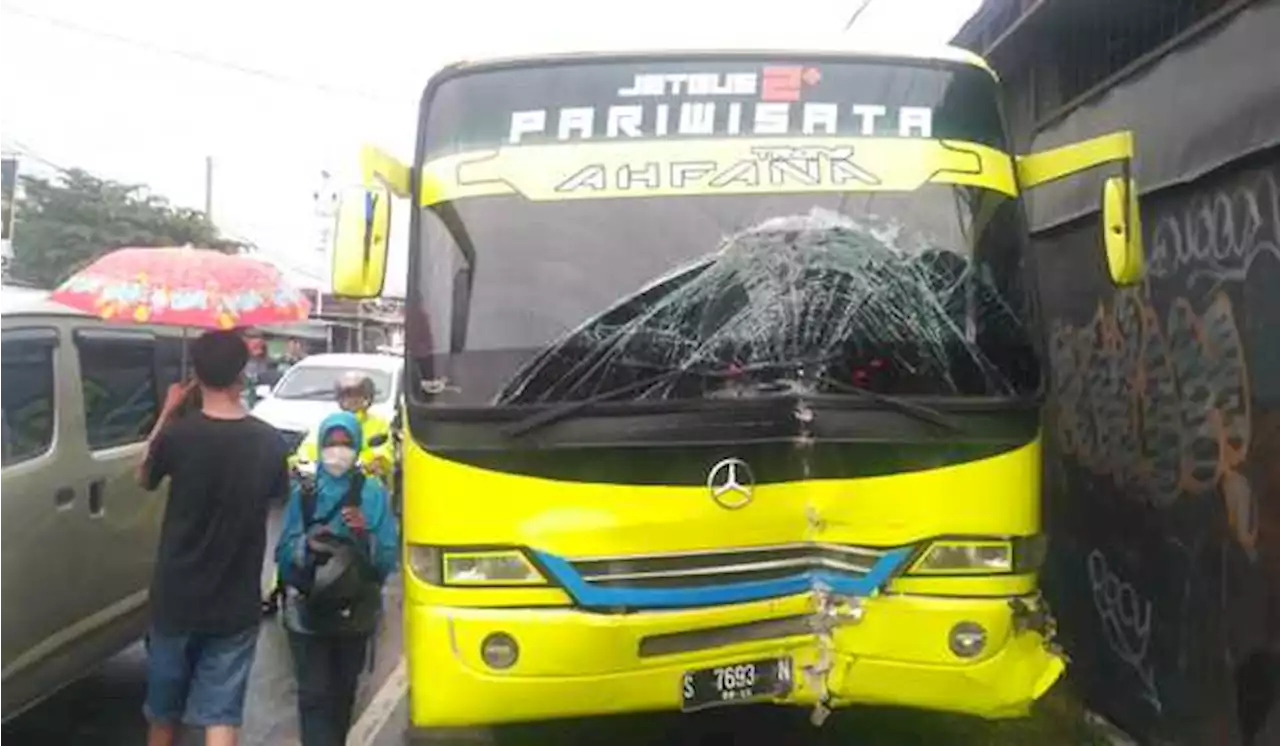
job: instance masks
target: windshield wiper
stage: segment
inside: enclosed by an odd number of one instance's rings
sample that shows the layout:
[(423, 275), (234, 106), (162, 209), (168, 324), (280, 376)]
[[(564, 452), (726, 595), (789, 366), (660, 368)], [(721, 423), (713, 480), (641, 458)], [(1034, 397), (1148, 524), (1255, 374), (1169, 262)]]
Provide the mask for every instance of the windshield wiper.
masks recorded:
[(320, 397), (331, 397), (335, 391), (331, 386), (324, 388), (316, 388), (304, 390), (300, 392), (290, 392), (286, 395), (283, 391), (274, 398), (290, 400), (306, 399)]
[[(595, 404), (629, 393), (667, 382), (692, 371), (681, 368), (664, 372), (578, 400), (570, 401), (526, 417), (504, 428), (503, 433), (509, 437), (518, 437), (559, 421)], [(945, 414), (929, 406), (852, 385), (827, 376), (816, 377), (815, 382), (827, 385), (844, 393), (855, 395), (895, 411), (953, 432), (959, 432), (963, 429), (957, 422)]]
[(930, 423), (952, 432), (959, 432), (963, 429), (956, 421), (942, 412), (926, 405), (850, 384), (828, 376), (817, 377), (816, 382), (829, 386), (843, 393), (854, 395), (922, 421)]
[(663, 383), (686, 373), (684, 369), (667, 370), (659, 374), (638, 380), (626, 385), (595, 394), (587, 398), (566, 402), (559, 406), (544, 410), (515, 422), (503, 429), (503, 433), (510, 437), (518, 437), (532, 431), (561, 420), (589, 406), (638, 390)]

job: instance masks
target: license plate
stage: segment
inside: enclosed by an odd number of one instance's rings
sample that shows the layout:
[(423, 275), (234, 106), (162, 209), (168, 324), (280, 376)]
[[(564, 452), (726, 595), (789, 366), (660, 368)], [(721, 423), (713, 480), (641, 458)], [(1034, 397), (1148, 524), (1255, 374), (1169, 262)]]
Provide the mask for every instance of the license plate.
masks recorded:
[(685, 672), (683, 680), (682, 693), (682, 710), (689, 711), (774, 697), (790, 692), (792, 684), (792, 666), (789, 658), (759, 660)]

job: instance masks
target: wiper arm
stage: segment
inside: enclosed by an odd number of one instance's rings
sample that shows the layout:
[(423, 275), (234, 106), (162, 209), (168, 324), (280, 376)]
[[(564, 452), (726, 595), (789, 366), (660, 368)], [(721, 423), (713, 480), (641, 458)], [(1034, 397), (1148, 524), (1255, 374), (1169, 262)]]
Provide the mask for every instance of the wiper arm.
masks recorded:
[(300, 392), (292, 392), (287, 395), (277, 393), (276, 398), (290, 400), (305, 399), (323, 396), (332, 396), (334, 390), (330, 387), (324, 388), (316, 388), (304, 390)]
[[(589, 397), (564, 403), (560, 406), (547, 409), (520, 420), (504, 428), (502, 432), (509, 437), (518, 437), (559, 421), (595, 404), (632, 392), (661, 384), (691, 372), (682, 368), (666, 371), (619, 387), (595, 394)], [(820, 376), (815, 381), (846, 393), (858, 396), (893, 410), (952, 432), (960, 432), (964, 429), (949, 416), (931, 407), (908, 400), (852, 385), (828, 376)]]
[(955, 420), (934, 408), (915, 402), (850, 384), (828, 376), (821, 376), (816, 381), (845, 393), (858, 396), (919, 420), (933, 424), (952, 432), (959, 432), (963, 429)]
[(560, 406), (550, 408), (529, 416), (513, 423), (501, 431), (509, 437), (519, 437), (532, 431), (554, 423), (574, 414), (582, 409), (618, 396), (663, 383), (686, 373), (684, 369), (675, 369), (635, 381), (629, 384), (599, 393), (583, 399), (566, 402)]

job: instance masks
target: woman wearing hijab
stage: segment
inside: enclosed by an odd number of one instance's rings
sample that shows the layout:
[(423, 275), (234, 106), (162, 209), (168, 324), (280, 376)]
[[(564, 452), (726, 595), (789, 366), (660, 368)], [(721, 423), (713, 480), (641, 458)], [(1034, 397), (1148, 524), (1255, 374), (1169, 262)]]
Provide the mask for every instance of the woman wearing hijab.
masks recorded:
[(314, 479), (295, 477), (275, 557), (287, 590), (283, 621), (289, 636), (297, 680), (302, 746), (342, 746), (350, 726), (357, 683), (381, 614), (381, 587), (395, 567), (398, 549), (397, 530), (385, 487), (377, 477), (365, 475), (355, 464), (364, 438), (357, 418), (348, 412), (336, 412), (323, 420), (317, 433), (321, 463)]

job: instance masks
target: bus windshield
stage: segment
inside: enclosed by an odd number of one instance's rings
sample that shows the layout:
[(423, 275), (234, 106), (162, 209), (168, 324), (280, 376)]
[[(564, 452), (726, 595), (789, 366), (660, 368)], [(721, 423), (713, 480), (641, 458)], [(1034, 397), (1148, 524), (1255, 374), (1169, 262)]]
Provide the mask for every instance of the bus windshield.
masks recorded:
[(619, 389), (619, 400), (673, 400), (756, 396), (795, 390), (838, 395), (849, 386), (892, 395), (943, 397), (1025, 397), (1038, 392), (1041, 374), (1030, 336), (1024, 217), (1011, 178), (1002, 181), (992, 163), (1009, 163), (992, 77), (976, 66), (902, 62), (667, 59), (508, 67), (459, 74), (440, 83), (425, 103), (424, 192), (413, 249), (407, 346), (421, 380), (414, 397), (429, 404), (499, 407), (581, 400)]

